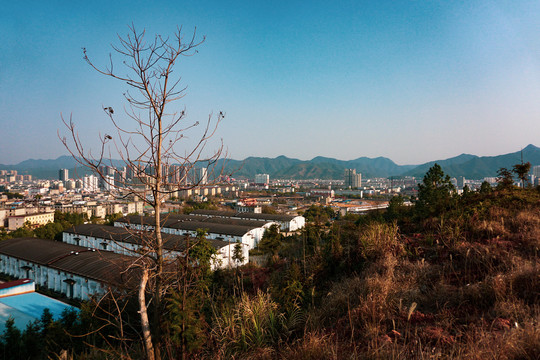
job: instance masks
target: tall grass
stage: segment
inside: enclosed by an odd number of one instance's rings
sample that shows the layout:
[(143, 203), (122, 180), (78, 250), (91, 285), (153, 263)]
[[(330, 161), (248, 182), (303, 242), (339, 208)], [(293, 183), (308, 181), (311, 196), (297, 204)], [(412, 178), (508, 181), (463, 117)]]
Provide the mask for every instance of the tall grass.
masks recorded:
[(232, 305), (224, 307), (215, 311), (214, 325), (212, 331), (212, 336), (217, 345), (218, 353), (221, 358), (229, 358), (235, 354), (243, 354), (247, 357), (265, 358), (274, 354), (297, 327), (303, 326), (304, 317), (299, 308), (287, 314), (280, 312), (277, 303), (271, 299), (270, 294), (259, 290), (255, 296), (249, 296), (245, 293)]

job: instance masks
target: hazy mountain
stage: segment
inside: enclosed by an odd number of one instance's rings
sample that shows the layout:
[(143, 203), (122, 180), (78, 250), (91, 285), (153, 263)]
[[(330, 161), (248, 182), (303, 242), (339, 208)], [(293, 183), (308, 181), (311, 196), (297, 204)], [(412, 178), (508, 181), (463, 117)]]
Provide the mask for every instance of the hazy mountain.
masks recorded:
[[(513, 153), (488, 157), (480, 157), (475, 155), (463, 154), (448, 159), (432, 161), (419, 165), (398, 165), (391, 160), (383, 157), (372, 158), (362, 157), (352, 160), (341, 160), (319, 156), (307, 161), (281, 156), (275, 158), (255, 157), (249, 157), (242, 161), (229, 159), (220, 161), (219, 165), (224, 164), (224, 172), (238, 178), (242, 177), (253, 179), (256, 173), (267, 173), (272, 178), (307, 179), (339, 179), (343, 177), (344, 169), (353, 168), (362, 174), (363, 178), (396, 176), (409, 176), (422, 177), (434, 163), (438, 163), (446, 173), (453, 177), (464, 176), (469, 179), (480, 179), (487, 177), (496, 176), (497, 170), (502, 167), (510, 168), (521, 161), (521, 151)], [(72, 177), (76, 167), (78, 176), (86, 174), (88, 170), (81, 168), (71, 156), (62, 156), (53, 160), (27, 160), (15, 165), (0, 165), (0, 169), (16, 170), (21, 174), (30, 174), (37, 178), (54, 179), (58, 178), (58, 170), (62, 168), (68, 168)], [(523, 160), (534, 165), (540, 165), (540, 148), (529, 144), (523, 151)], [(115, 160), (114, 163), (120, 165), (119, 161)]]
[(428, 170), (431, 167), (436, 163), (440, 165), (446, 173), (446, 169), (453, 168), (459, 165), (472, 160), (478, 158), (478, 156), (467, 154), (461, 154), (461, 155), (447, 159), (428, 162), (415, 167), (404, 173), (403, 175), (412, 176), (423, 176)]
[[(521, 151), (502, 155), (478, 157), (478, 156), (464, 154), (454, 158), (440, 161), (436, 161), (443, 169), (446, 173), (453, 177), (460, 176), (464, 176), (469, 179), (481, 179), (485, 177), (496, 177), (498, 168), (505, 167), (512, 170), (512, 166), (521, 162), (521, 153), (523, 153), (523, 162), (530, 162), (532, 166), (540, 165), (540, 148), (530, 144)], [(427, 170), (434, 162), (430, 162), (419, 166), (405, 173), (407, 175), (420, 177), (424, 175)]]
[(242, 177), (253, 178), (256, 173), (267, 173), (273, 178), (304, 179), (314, 178), (325, 179), (342, 179), (345, 168), (354, 168), (365, 177), (385, 177), (401, 173), (415, 167), (414, 165), (399, 166), (389, 159), (381, 157), (373, 159), (364, 157), (353, 160), (341, 160), (319, 156), (311, 160), (305, 161), (280, 156), (274, 159), (253, 157), (246, 158), (244, 161), (230, 160), (226, 162), (226, 173), (233, 173), (233, 177)]

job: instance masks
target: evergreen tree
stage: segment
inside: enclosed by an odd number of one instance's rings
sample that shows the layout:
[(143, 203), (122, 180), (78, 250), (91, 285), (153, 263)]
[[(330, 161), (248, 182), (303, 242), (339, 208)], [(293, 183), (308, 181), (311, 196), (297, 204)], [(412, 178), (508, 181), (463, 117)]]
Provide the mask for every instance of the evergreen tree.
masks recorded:
[(517, 176), (520, 179), (522, 184), (522, 188), (525, 188), (525, 184), (527, 183), (527, 176), (530, 170), (531, 165), (530, 162), (526, 162), (528, 163), (523, 163), (514, 165), (512, 170)]
[(497, 189), (502, 190), (509, 189), (513, 188), (514, 180), (513, 176), (511, 171), (506, 168), (503, 167), (498, 170), (497, 173), (498, 174), (497, 181), (498, 182)]
[(450, 177), (444, 173), (440, 165), (439, 166), (436, 162), (428, 171), (424, 177), (422, 183), (418, 185), (418, 200), (416, 203), (416, 209), (418, 214), (422, 217), (437, 216), (451, 207), (454, 201), (453, 194), (455, 193), (455, 189), (450, 180)]

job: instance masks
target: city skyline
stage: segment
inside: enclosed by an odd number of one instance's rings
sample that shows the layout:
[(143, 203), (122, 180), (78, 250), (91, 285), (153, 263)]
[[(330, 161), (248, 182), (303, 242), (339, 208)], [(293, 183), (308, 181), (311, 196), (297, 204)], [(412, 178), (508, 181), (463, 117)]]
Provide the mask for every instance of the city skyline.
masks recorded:
[(0, 17), (0, 29), (7, 38), (0, 56), (0, 124), (3, 136), (0, 142), (0, 164), (15, 164), (27, 159), (53, 159), (66, 153), (56, 135), (58, 129), (63, 132), (60, 113), (73, 118), (88, 145), (96, 149), (96, 135), (112, 131), (101, 106), (111, 106), (121, 111), (124, 85), (110, 81), (93, 71), (82, 59), (82, 47), (99, 64), (105, 64), (117, 34), (124, 35), (132, 23), (139, 29), (146, 28), (148, 34), (172, 34), (178, 24), (188, 38), (196, 26), (198, 35), (207, 37), (196, 56), (185, 59), (177, 66), (188, 92), (179, 107), (185, 107), (191, 121), (203, 121), (211, 113), (224, 111), (227, 115), (216, 136), (222, 138), (231, 158), (287, 156), (304, 160), (322, 156), (346, 160), (361, 157), (387, 157), (399, 164), (418, 164), (437, 159), (445, 159), (464, 153), (485, 156), (514, 152), (530, 143), (535, 144), (540, 128), (540, 41), (538, 37), (540, 4), (533, 2), (476, 2), (472, 4), (453, 4), (430, 2), (349, 2), (334, 6), (323, 2), (260, 4), (241, 2), (231, 5), (210, 1), (179, 5), (173, 1), (98, 3), (89, 4), (43, 3), (39, 2), (11, 3)]

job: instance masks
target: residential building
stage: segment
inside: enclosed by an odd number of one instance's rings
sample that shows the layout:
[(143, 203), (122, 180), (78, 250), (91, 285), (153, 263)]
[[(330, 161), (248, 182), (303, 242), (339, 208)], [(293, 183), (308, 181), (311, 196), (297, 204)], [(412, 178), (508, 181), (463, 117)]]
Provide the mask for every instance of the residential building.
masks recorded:
[(193, 171), (194, 171), (193, 184), (202, 185), (206, 185), (208, 182), (208, 175), (207, 168), (203, 167), (201, 168), (194, 168)]
[(64, 182), (68, 180), (69, 178), (69, 173), (68, 169), (60, 169), (59, 172), (59, 180), (63, 181)]
[(9, 216), (8, 219), (8, 230), (13, 231), (24, 226), (27, 222), (32, 226), (39, 226), (44, 225), (50, 222), (54, 222), (54, 212), (45, 212), (41, 213), (29, 214)]
[(356, 173), (356, 169), (345, 169), (344, 176), (344, 187), (347, 188), (357, 188), (361, 187), (361, 176), (360, 172), (359, 174)]
[(255, 177), (255, 184), (260, 185), (269, 185), (270, 183), (268, 174), (256, 174)]

